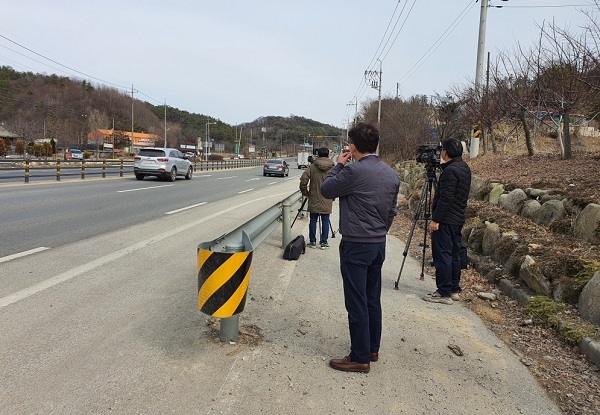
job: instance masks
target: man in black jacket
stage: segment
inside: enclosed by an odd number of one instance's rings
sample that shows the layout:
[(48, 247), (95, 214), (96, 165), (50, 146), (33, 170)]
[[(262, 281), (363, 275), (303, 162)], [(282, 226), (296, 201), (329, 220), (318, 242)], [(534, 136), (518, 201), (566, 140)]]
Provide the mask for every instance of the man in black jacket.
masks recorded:
[(442, 170), (432, 204), (432, 220), (430, 225), (433, 261), (436, 271), (436, 282), (437, 290), (423, 298), (426, 301), (447, 304), (451, 304), (455, 301), (459, 301), (461, 269), (461, 261), (460, 252), (462, 241), (461, 233), (465, 220), (465, 212), (471, 184), (471, 170), (462, 158), (463, 148), (462, 143), (455, 139), (447, 139), (442, 143), (441, 164)]

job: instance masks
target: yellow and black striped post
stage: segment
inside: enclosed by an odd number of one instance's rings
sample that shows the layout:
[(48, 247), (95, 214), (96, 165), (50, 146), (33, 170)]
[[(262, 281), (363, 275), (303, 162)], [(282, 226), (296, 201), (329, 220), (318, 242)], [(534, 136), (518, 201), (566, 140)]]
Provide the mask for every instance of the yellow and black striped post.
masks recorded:
[(245, 303), (250, 274), (250, 266), (253, 252), (214, 252), (199, 248), (198, 255), (198, 307), (204, 313), (216, 317), (230, 317), (243, 311)]
[(237, 247), (226, 247), (226, 252), (214, 251), (209, 250), (214, 242), (208, 242), (199, 245), (197, 254), (198, 264), (198, 308), (204, 313), (212, 316), (221, 318), (220, 337), (221, 341), (237, 341), (239, 314), (244, 310), (249, 282), (253, 249), (243, 250), (243, 246)]
[(59, 181), (60, 181), (61, 169), (61, 164), (59, 160), (57, 160), (56, 163), (56, 180)]

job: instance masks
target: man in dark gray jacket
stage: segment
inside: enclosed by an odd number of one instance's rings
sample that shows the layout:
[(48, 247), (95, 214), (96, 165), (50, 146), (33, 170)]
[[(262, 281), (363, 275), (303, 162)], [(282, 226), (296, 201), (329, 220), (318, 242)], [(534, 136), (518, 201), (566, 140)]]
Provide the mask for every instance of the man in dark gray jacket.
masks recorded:
[[(381, 293), (381, 270), (385, 257), (386, 235), (397, 212), (397, 199), (399, 188), (399, 177), (397, 172), (382, 162), (375, 153), (379, 142), (379, 132), (374, 126), (364, 123), (359, 123), (349, 131), (350, 151), (339, 156), (338, 161), (326, 178), (321, 188), (322, 195), (329, 199), (339, 198), (340, 210), (340, 232), (342, 239), (340, 246), (340, 265), (343, 283), (345, 304), (348, 315), (351, 344), (349, 355), (341, 359), (332, 359), (329, 364), (333, 369), (345, 371), (370, 372), (370, 362), (378, 360), (382, 326)], [(355, 162), (346, 164), (352, 156)]]
[(446, 139), (442, 144), (441, 165), (442, 170), (432, 204), (432, 220), (430, 225), (433, 261), (436, 271), (436, 282), (437, 290), (423, 298), (427, 301), (451, 305), (455, 301), (459, 300), (461, 269), (461, 262), (460, 251), (462, 243), (461, 231), (465, 221), (465, 215), (471, 182), (471, 170), (462, 158), (463, 148), (462, 143), (455, 139)]

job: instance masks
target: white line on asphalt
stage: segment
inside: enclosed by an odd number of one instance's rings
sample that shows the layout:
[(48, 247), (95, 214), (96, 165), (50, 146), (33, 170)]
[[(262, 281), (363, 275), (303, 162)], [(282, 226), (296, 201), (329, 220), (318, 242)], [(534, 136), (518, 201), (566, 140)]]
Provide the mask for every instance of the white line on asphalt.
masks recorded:
[(248, 179), (246, 180), (247, 182), (250, 181), (260, 180), (260, 178), (251, 178), (253, 179)]
[(272, 182), (268, 184), (269, 186), (275, 184), (279, 183), (277, 182)]
[(209, 177), (213, 176), (211, 174), (207, 174), (207, 175), (202, 174), (200, 175), (195, 175), (194, 177), (198, 178), (203, 177)]
[(252, 187), (251, 189), (249, 189), (238, 192), (238, 194), (241, 194), (254, 190)]
[(29, 255), (46, 250), (51, 249), (48, 247), (40, 247), (26, 251), (14, 254), (0, 258), (0, 263), (7, 262), (11, 260)]
[(4, 297), (0, 298), (0, 309), (36, 294), (44, 290), (71, 279), (91, 270), (102, 266), (127, 255), (145, 248), (150, 245), (161, 242), (165, 239), (188, 230), (205, 222), (210, 221), (222, 215), (258, 201), (284, 195), (289, 196), (289, 192), (284, 192), (248, 201), (186, 224), (119, 250), (90, 262), (67, 271), (34, 285)]
[(217, 178), (217, 180), (228, 179), (232, 178), (236, 178), (238, 176), (231, 176), (227, 177), (223, 177)]
[(209, 202), (203, 202), (196, 204), (192, 205), (182, 208), (168, 212), (164, 213), (167, 215), (173, 214), (176, 213), (189, 209), (196, 207), (201, 206), (208, 203)]
[(116, 191), (120, 193), (137, 191), (142, 190), (158, 188), (173, 186), (175, 184), (166, 184), (168, 185), (153, 186), (141, 188), (137, 188), (133, 189), (124, 190)]

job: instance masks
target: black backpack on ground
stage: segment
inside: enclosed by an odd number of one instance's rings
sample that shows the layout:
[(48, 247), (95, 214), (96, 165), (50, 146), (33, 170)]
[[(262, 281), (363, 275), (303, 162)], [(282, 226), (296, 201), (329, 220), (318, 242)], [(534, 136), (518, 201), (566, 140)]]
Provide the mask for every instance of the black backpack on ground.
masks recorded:
[(303, 235), (300, 235), (295, 238), (285, 247), (283, 255), (283, 259), (290, 260), (298, 260), (301, 254), (305, 254), (306, 243)]

